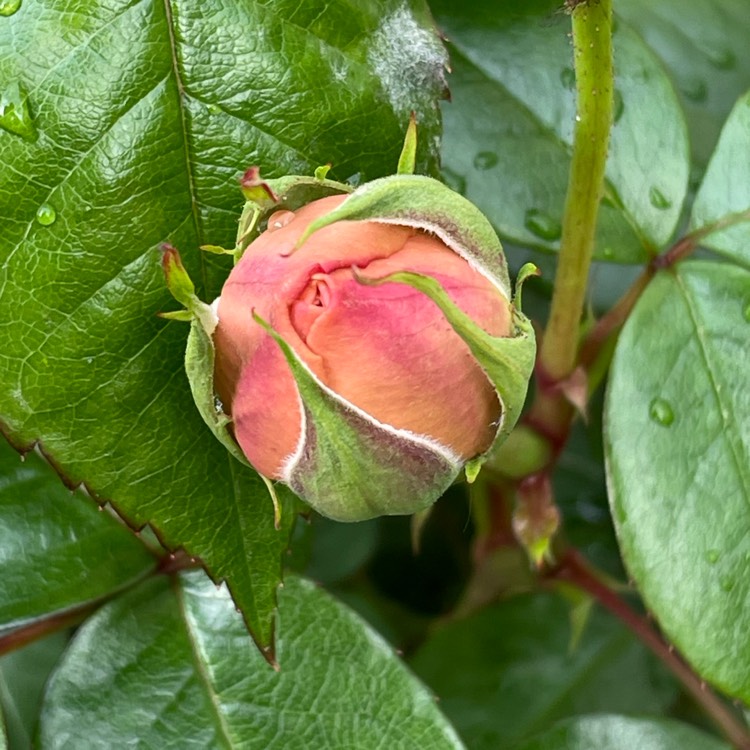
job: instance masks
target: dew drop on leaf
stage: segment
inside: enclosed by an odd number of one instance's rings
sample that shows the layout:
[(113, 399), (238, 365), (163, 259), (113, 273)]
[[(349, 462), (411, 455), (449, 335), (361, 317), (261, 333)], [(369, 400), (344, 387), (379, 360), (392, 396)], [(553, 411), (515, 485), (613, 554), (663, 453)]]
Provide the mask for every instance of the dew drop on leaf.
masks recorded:
[(466, 179), (449, 168), (443, 168), (442, 175), (445, 184), (454, 191), (460, 194), (464, 195), (466, 190)]
[(10, 16), (17, 12), (21, 6), (22, 0), (0, 0), (0, 16)]
[(707, 85), (704, 80), (694, 79), (685, 83), (681, 87), (682, 93), (689, 99), (695, 102), (702, 102), (706, 100), (708, 95), (708, 90)]
[(602, 257), (606, 259), (610, 259), (614, 257), (615, 253), (613, 249), (613, 248), (607, 246), (603, 249), (602, 253)]
[(730, 70), (736, 66), (736, 57), (733, 51), (727, 48), (721, 48), (723, 49), (707, 50), (707, 56), (711, 64), (716, 68), (722, 70)]
[(538, 209), (530, 209), (526, 211), (524, 221), (525, 227), (531, 232), (542, 239), (552, 241), (559, 239), (561, 235), (562, 231), (560, 222), (548, 214)]
[(663, 426), (668, 427), (674, 422), (674, 412), (670, 403), (662, 398), (656, 398), (651, 401), (649, 408), (649, 414), (652, 420)]
[(623, 98), (621, 92), (617, 89), (615, 89), (613, 95), (613, 122), (616, 124), (621, 118), (623, 114), (624, 110), (624, 103)]
[(567, 89), (572, 91), (575, 87), (575, 71), (571, 68), (567, 67), (562, 70), (560, 74), (560, 80), (563, 86)]
[(655, 208), (663, 210), (670, 208), (672, 204), (670, 200), (656, 187), (652, 186), (649, 191), (649, 198), (650, 202)]
[(706, 560), (711, 564), (715, 564), (719, 560), (720, 556), (720, 552), (715, 549), (711, 549), (706, 552)]
[(49, 226), (53, 224), (57, 217), (55, 209), (49, 204), (45, 203), (38, 207), (36, 214), (36, 221), (43, 226)]
[(495, 166), (498, 162), (498, 157), (496, 153), (489, 151), (481, 151), (475, 157), (473, 163), (475, 168), (479, 170), (487, 170)]
[(26, 140), (33, 141), (38, 137), (29, 109), (27, 96), (23, 87), (17, 82), (13, 82), (0, 93), (0, 127), (9, 132), (20, 136)]

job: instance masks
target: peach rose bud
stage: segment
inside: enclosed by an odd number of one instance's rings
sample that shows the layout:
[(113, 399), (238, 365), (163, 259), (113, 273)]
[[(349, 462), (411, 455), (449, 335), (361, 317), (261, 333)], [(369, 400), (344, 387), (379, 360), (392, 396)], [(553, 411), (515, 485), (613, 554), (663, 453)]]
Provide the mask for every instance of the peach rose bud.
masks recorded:
[[(432, 504), (465, 468), (472, 480), (489, 450), (510, 432), (522, 407), (536, 351), (531, 327), (511, 298), (505, 258), (492, 226), (472, 204), (431, 178), (401, 174), (368, 183), (350, 194), (349, 187), (320, 178), (286, 178), (262, 184), (254, 171), (235, 253), (239, 258), (210, 312), (196, 317), (191, 336), (209, 342), (213, 371), (211, 398), (202, 398), (204, 418), (235, 455), (239, 452), (266, 480), (283, 482), (321, 514), (343, 521), (357, 521), (380, 515), (416, 513)], [(316, 185), (322, 198), (306, 201)]]

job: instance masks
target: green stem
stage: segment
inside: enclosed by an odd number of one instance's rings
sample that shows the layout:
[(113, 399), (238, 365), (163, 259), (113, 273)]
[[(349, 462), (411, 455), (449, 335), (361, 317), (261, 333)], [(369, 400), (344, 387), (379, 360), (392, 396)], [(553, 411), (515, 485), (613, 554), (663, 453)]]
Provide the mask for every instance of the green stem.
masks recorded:
[(605, 169), (613, 107), (613, 71), (611, 33), (612, 6), (610, 0), (578, 3), (571, 12), (577, 97), (577, 112), (574, 136), (572, 161), (567, 193), (559, 258), (553, 293), (550, 317), (540, 350), (539, 365), (547, 380), (557, 382), (569, 375), (575, 367), (581, 317), (584, 305), (600, 200), (603, 194)]

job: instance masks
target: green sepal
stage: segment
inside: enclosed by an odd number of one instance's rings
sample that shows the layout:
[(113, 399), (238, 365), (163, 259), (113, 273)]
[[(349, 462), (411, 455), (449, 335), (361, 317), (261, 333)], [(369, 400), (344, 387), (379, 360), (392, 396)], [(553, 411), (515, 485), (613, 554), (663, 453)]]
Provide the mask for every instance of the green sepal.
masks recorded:
[[(185, 362), (185, 369), (195, 404), (204, 421), (214, 435), (241, 464), (251, 466), (239, 447), (229, 429), (232, 420), (223, 410), (215, 395), (214, 384), (214, 374), (215, 352), (211, 328), (207, 329), (200, 317), (195, 317), (192, 323), (186, 347)], [(199, 303), (206, 308), (205, 315), (213, 315), (213, 311), (204, 303)]]
[(397, 174), (402, 175), (413, 175), (415, 171), (416, 167), (417, 137), (416, 114), (412, 111), (407, 129), (403, 146), (399, 159), (397, 167)]
[(403, 515), (419, 512), (434, 503), (452, 483), (460, 471), (461, 461), (446, 448), (433, 441), (380, 423), (324, 386), (277, 332), (255, 313), (253, 318), (272, 336), (283, 352), (296, 382), (303, 408), (302, 436), (296, 452), (287, 463), (282, 478), (300, 497), (321, 514), (338, 521), (359, 521), (383, 515)]
[(250, 194), (243, 188), (247, 200), (240, 219), (235, 250), (236, 262), (241, 257), (247, 247), (266, 229), (268, 217), (277, 211), (284, 210), (296, 211), (307, 204), (319, 199), (333, 195), (350, 194), (353, 189), (350, 185), (326, 179), (327, 167), (316, 168), (315, 176), (306, 176), (294, 175), (263, 181), (263, 187), (259, 192)]
[[(530, 322), (515, 305), (511, 306), (513, 331), (510, 337), (496, 337), (487, 333), (455, 304), (438, 281), (428, 276), (403, 270), (375, 280), (357, 275), (358, 281), (367, 285), (378, 285), (391, 282), (407, 284), (428, 296), (439, 307), (454, 330), (465, 342), (495, 388), (502, 408), (502, 412), (493, 444), (483, 455), (468, 462), (468, 476), (474, 481), (485, 456), (510, 434), (518, 419), (525, 401), (529, 380), (532, 374), (535, 361), (536, 347), (534, 331)], [(527, 271), (519, 283), (531, 274)]]
[(501, 243), (488, 219), (469, 201), (440, 182), (426, 176), (401, 174), (378, 179), (359, 187), (336, 209), (311, 223), (297, 244), (298, 249), (317, 230), (341, 220), (373, 221), (408, 226), (432, 233), (483, 275), (495, 283), (506, 298), (510, 300), (510, 284), (506, 262)]
[(204, 421), (219, 441), (243, 464), (251, 466), (234, 439), (228, 427), (232, 420), (224, 412), (215, 395), (214, 380), (215, 349), (213, 341), (213, 334), (218, 323), (217, 315), (212, 308), (196, 296), (194, 285), (182, 263), (179, 252), (171, 245), (163, 245), (162, 264), (168, 288), (174, 297), (185, 306), (185, 310), (160, 314), (163, 318), (192, 322), (186, 346), (185, 369), (195, 404)]

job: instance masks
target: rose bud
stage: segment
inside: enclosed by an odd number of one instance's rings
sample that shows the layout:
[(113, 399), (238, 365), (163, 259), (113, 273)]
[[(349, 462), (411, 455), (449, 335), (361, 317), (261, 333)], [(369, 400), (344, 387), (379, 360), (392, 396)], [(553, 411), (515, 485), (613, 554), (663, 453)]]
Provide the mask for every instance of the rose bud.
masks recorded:
[[(338, 520), (355, 521), (380, 515), (414, 513), (434, 503), (467, 464), (467, 476), (473, 479), (488, 451), (510, 432), (521, 408), (534, 359), (534, 340), (530, 325), (511, 300), (505, 260), (493, 229), (475, 206), (431, 178), (401, 175), (370, 182), (349, 195), (338, 194), (292, 206), (287, 183), (254, 191), (240, 228), (237, 262), (212, 308), (219, 322), (204, 310), (199, 329), (212, 350), (213, 387), (221, 408), (200, 410), (225, 444), (234, 439), (249, 463), (266, 479), (283, 481), (320, 513)], [(247, 245), (247, 240), (261, 214), (267, 217), (267, 229)]]

